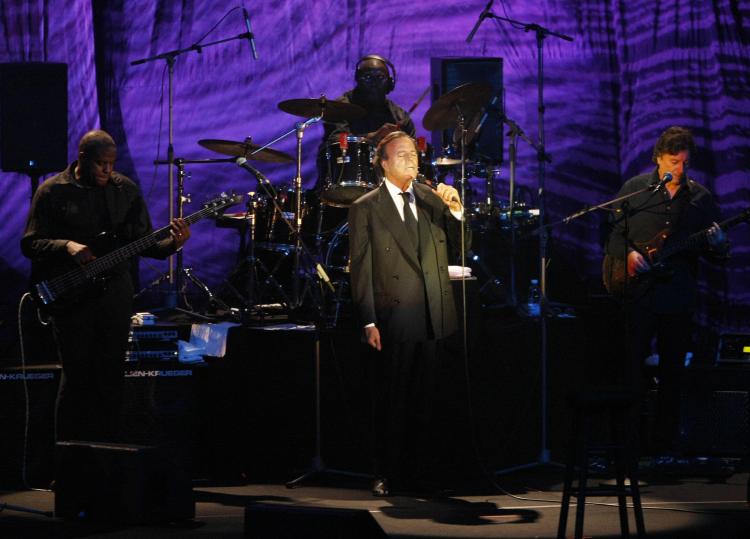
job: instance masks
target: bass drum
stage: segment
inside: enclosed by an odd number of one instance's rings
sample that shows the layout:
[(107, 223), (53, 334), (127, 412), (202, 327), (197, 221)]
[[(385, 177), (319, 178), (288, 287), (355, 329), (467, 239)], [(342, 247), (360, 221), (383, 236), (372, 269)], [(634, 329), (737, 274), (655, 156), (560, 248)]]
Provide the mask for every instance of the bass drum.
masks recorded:
[(344, 221), (338, 228), (331, 238), (326, 251), (325, 262), (326, 267), (330, 270), (342, 274), (348, 274), (350, 270), (349, 245), (348, 240), (348, 223)]

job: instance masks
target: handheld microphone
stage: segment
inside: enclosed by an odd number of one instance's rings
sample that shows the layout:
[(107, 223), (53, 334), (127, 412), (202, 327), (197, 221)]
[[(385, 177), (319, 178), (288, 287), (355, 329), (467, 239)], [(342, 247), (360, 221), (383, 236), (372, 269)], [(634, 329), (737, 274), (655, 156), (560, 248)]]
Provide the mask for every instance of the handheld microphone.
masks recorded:
[(470, 43), (473, 39), (480, 26), (483, 21), (488, 15), (495, 0), (490, 0), (485, 7), (485, 8), (480, 14), (474, 26), (471, 31), (466, 40), (467, 43)]
[(652, 185), (652, 191), (657, 192), (662, 189), (663, 189), (665, 185), (672, 181), (673, 177), (672, 173), (669, 172), (665, 172), (664, 176), (659, 182)]
[[(417, 174), (413, 181), (431, 188), (433, 191), (437, 192), (437, 186), (431, 183), (428, 183), (427, 178), (422, 174)], [(450, 201), (461, 203), (460, 197), (456, 194), (453, 194), (450, 199)]]
[(244, 17), (245, 24), (249, 35), (248, 36), (252, 50), (253, 58), (257, 61), (258, 57), (254, 36), (251, 29), (251, 25), (249, 15), (247, 10), (243, 7), (242, 9)]

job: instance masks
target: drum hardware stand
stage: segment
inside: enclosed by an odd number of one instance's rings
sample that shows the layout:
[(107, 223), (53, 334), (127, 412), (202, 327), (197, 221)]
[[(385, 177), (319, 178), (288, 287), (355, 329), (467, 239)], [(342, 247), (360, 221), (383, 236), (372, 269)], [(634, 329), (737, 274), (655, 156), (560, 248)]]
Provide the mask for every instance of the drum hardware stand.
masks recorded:
[[(254, 207), (249, 233), (249, 237), (245, 251), (241, 257), (240, 264), (246, 261), (249, 266), (248, 277), (245, 286), (246, 296), (243, 296), (245, 310), (250, 312), (254, 309), (258, 309), (267, 285), (272, 285), (282, 299), (282, 305), (288, 308), (290, 304), (289, 298), (281, 285), (276, 279), (274, 275), (279, 268), (283, 257), (278, 261), (270, 271), (263, 261), (256, 257), (255, 251), (257, 216), (257, 212)], [(258, 172), (258, 174), (254, 174), (260, 190), (274, 205), (274, 211), (281, 215), (281, 209), (277, 202), (273, 188), (267, 178)], [(257, 270), (259, 267), (265, 276), (262, 287), (258, 288)], [(235, 162), (235, 158), (229, 160)], [(253, 203), (249, 199), (248, 204)], [(262, 317), (262, 311), (258, 313)]]
[(545, 148), (544, 117), (545, 109), (543, 96), (544, 80), (543, 44), (546, 37), (553, 36), (571, 42), (574, 38), (552, 31), (535, 23), (527, 23), (496, 15), (490, 11), (491, 1), (482, 12), (475, 26), (466, 40), (470, 42), (478, 28), (485, 19), (494, 19), (510, 23), (513, 28), (522, 29), (526, 32), (533, 31), (536, 37), (537, 50), (538, 132), (537, 157), (538, 168), (539, 244), (539, 275), (541, 316), (540, 314), (541, 350), (541, 445), (538, 461), (495, 472), (498, 474), (552, 463), (547, 437), (548, 417), (547, 402), (548, 334), (547, 311), (547, 252), (548, 232), (545, 223), (545, 166), (550, 160)]
[[(510, 137), (509, 144), (509, 214), (508, 219), (510, 230), (510, 275), (509, 296), (507, 300), (508, 306), (515, 307), (518, 305), (517, 296), (517, 288), (515, 267), (516, 249), (516, 241), (517, 237), (514, 219), (516, 203), (515, 199), (516, 189), (517, 141), (519, 136), (538, 152), (541, 148), (528, 137), (516, 122), (503, 114), (501, 119), (510, 129), (508, 136)], [(545, 158), (549, 163), (549, 157)]]
[[(172, 50), (152, 56), (132, 61), (129, 65), (134, 66), (157, 60), (165, 60), (168, 68), (168, 146), (166, 163), (171, 164), (176, 163), (174, 145), (174, 67), (177, 56), (193, 51), (201, 53), (204, 48), (236, 40), (245, 39), (253, 40), (254, 35), (249, 31), (236, 36), (206, 43), (195, 43), (186, 48)], [(167, 278), (170, 288), (165, 301), (165, 308), (175, 308), (178, 304), (179, 295), (181, 290), (180, 285), (181, 278), (180, 273), (181, 267), (175, 268), (174, 254), (168, 258), (168, 265)], [(174, 174), (171, 165), (168, 170), (169, 210), (169, 222), (175, 217), (175, 205)], [(178, 265), (181, 261), (181, 251), (177, 253)], [(181, 194), (179, 204), (181, 209), (182, 201)]]
[[(165, 309), (173, 309), (178, 312), (209, 319), (194, 311), (187, 301), (185, 294), (186, 288), (186, 278), (201, 290), (209, 300), (209, 304), (213, 304), (227, 313), (231, 313), (231, 308), (213, 293), (207, 285), (195, 274), (191, 268), (184, 268), (183, 252), (181, 248), (174, 256), (176, 260), (176, 264), (170, 278), (170, 273), (164, 273), (136, 294), (135, 298), (139, 297), (149, 289), (168, 279), (175, 284), (173, 291), (183, 298), (182, 303), (187, 308), (181, 307), (176, 303), (166, 305)], [(190, 195), (184, 193), (184, 181), (188, 175), (185, 169), (185, 164), (207, 164), (233, 162), (232, 158), (222, 159), (198, 159), (194, 160), (179, 158), (175, 158), (171, 161), (167, 160), (155, 160), (154, 164), (158, 165), (173, 164), (178, 168), (177, 179), (177, 217), (182, 218), (184, 214), (184, 204), (191, 202)]]

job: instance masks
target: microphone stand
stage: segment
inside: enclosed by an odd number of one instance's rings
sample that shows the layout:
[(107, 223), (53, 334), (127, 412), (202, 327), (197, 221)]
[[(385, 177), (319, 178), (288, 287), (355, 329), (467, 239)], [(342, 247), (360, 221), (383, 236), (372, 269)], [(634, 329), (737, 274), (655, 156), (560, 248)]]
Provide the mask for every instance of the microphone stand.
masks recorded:
[[(370, 475), (328, 468), (322, 456), (321, 377), (320, 334), (325, 327), (323, 295), (324, 283), (331, 292), (335, 292), (323, 264), (317, 261), (306, 245), (301, 240), (301, 187), (302, 183), (301, 172), (302, 139), (306, 128), (322, 120), (324, 114), (325, 98), (321, 102), (321, 114), (304, 122), (296, 123), (295, 128), (268, 144), (269, 145), (293, 133), (297, 135), (297, 175), (295, 179), (295, 189), (297, 193), (295, 221), (293, 224), (284, 216), (275, 196), (271, 198), (275, 208), (282, 220), (296, 236), (294, 270), (294, 296), (292, 300), (296, 307), (300, 307), (299, 282), (300, 257), (303, 253), (314, 267), (321, 296), (315, 305), (314, 354), (314, 404), (315, 426), (315, 453), (312, 458), (310, 468), (298, 477), (287, 482), (286, 487), (290, 489), (296, 488), (309, 479), (323, 473), (342, 476), (366, 478)], [(237, 164), (253, 174), (261, 186), (270, 187), (268, 180), (256, 169), (238, 157)]]
[(551, 464), (550, 451), (548, 447), (547, 432), (548, 413), (547, 407), (548, 330), (547, 319), (547, 294), (546, 285), (547, 247), (548, 237), (545, 225), (545, 164), (550, 161), (545, 149), (544, 116), (545, 109), (543, 96), (544, 82), (544, 62), (543, 47), (545, 38), (551, 36), (572, 42), (573, 38), (564, 34), (552, 31), (535, 23), (527, 23), (496, 15), (485, 8), (480, 19), (491, 18), (509, 23), (515, 28), (522, 29), (526, 32), (532, 31), (536, 34), (537, 54), (538, 133), (537, 152), (538, 173), (539, 239), (540, 322), (541, 341), (540, 345), (541, 353), (541, 446), (538, 460), (534, 463), (496, 472), (497, 474), (544, 464)]
[[(246, 32), (236, 36), (202, 44), (195, 43), (185, 48), (168, 51), (144, 58), (132, 61), (129, 65), (134, 66), (158, 60), (165, 60), (168, 68), (168, 134), (167, 163), (175, 163), (174, 134), (174, 67), (177, 56), (193, 51), (201, 53), (204, 48), (240, 39), (250, 39), (254, 37), (252, 33)], [(170, 288), (165, 300), (165, 308), (177, 308), (179, 295), (182, 285), (183, 268), (181, 251), (176, 255), (171, 255), (168, 260), (167, 280)], [(169, 221), (175, 218), (175, 195), (173, 166), (168, 168), (169, 212)], [(175, 258), (177, 258), (177, 264), (175, 268)], [(180, 209), (182, 206), (182, 201), (180, 201)]]

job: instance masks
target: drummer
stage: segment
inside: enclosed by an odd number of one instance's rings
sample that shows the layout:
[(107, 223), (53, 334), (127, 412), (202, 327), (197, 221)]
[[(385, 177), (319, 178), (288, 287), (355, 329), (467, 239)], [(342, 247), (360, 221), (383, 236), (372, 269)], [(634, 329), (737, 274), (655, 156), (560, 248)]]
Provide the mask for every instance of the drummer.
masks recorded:
[(360, 119), (335, 123), (326, 123), (323, 139), (319, 151), (319, 169), (321, 182), (325, 174), (324, 158), (326, 145), (337, 142), (340, 133), (363, 137), (374, 147), (388, 133), (400, 130), (415, 138), (415, 127), (408, 113), (402, 108), (386, 97), (396, 86), (396, 74), (394, 65), (386, 58), (376, 55), (366, 55), (357, 62), (355, 69), (356, 87), (339, 97), (337, 101), (359, 105), (366, 110), (366, 115)]

